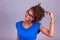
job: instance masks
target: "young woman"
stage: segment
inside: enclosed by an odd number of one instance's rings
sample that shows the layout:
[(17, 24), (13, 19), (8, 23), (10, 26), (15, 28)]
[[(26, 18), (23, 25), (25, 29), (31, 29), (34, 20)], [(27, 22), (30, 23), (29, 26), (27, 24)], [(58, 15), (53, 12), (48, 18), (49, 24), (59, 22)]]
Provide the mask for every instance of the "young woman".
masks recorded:
[[(16, 22), (17, 34), (17, 40), (36, 40), (37, 35), (39, 32), (40, 29), (40, 33), (41, 32), (47, 36), (49, 37), (53, 37), (54, 33), (54, 13), (51, 11), (46, 12), (39, 4), (34, 6), (33, 6), (28, 10), (27, 11), (25, 15), (25, 20), (24, 21), (20, 21)], [(42, 25), (39, 21), (43, 20), (42, 19), (45, 15), (45, 13), (49, 15), (50, 17), (50, 23), (49, 30)]]

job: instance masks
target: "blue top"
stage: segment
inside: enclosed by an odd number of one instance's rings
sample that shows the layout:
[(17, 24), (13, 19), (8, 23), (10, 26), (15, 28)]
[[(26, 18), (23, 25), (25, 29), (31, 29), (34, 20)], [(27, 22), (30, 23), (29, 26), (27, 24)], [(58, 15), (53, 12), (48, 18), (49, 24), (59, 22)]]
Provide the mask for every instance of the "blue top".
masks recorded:
[(20, 22), (16, 22), (16, 27), (18, 34), (18, 38), (19, 36), (20, 40), (36, 40), (36, 37), (40, 28), (41, 23), (37, 22), (33, 23), (33, 25), (28, 28), (24, 28), (22, 24), (24, 22), (22, 21), (18, 21)]

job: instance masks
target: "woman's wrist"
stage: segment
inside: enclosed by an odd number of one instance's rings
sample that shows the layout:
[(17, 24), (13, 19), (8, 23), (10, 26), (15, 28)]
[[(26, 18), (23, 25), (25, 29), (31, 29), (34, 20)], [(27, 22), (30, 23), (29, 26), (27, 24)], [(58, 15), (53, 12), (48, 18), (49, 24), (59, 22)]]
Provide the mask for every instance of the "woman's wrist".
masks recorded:
[(50, 21), (51, 19), (50, 24), (55, 24), (54, 21), (54, 17), (51, 17)]

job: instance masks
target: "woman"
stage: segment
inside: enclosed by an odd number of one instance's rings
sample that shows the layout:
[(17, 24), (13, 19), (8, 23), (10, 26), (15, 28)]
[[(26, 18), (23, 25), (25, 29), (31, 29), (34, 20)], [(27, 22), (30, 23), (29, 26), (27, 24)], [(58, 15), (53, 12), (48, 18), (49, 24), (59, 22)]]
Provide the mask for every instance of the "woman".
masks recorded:
[[(27, 11), (25, 16), (25, 20), (24, 21), (20, 21), (16, 22), (17, 34), (17, 40), (36, 40), (37, 35), (39, 32), (40, 29), (40, 33), (41, 32), (47, 36), (49, 37), (53, 37), (54, 33), (54, 13), (51, 11), (46, 12), (40, 5), (39, 3), (38, 5), (36, 5), (32, 7), (28, 10)], [(49, 15), (50, 17), (50, 25), (49, 30), (42, 25), (39, 21), (43, 20), (42, 19), (45, 15), (45, 13)]]

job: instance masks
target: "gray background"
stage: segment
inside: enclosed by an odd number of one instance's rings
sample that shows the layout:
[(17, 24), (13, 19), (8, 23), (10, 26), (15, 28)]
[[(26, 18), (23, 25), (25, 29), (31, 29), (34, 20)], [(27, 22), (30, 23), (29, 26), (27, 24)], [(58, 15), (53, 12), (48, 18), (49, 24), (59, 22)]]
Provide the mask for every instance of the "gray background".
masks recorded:
[[(59, 20), (60, 20), (59, 16), (60, 14), (60, 0), (0, 0), (0, 40), (16, 40), (16, 28), (15, 24), (17, 21), (24, 20), (24, 17), (26, 10), (30, 8), (30, 7), (35, 5), (41, 2), (42, 4), (41, 5), (45, 10), (54, 11), (55, 23), (55, 36), (52, 38), (50, 38), (41, 33), (40, 32), (37, 36), (37, 40), (60, 40), (60, 29), (59, 31), (60, 27), (60, 24), (59, 26), (60, 22)], [(44, 17), (42, 21), (41, 21), (43, 25), (47, 28), (49, 28), (50, 18), (49, 20), (49, 15), (46, 15), (45, 18)]]

